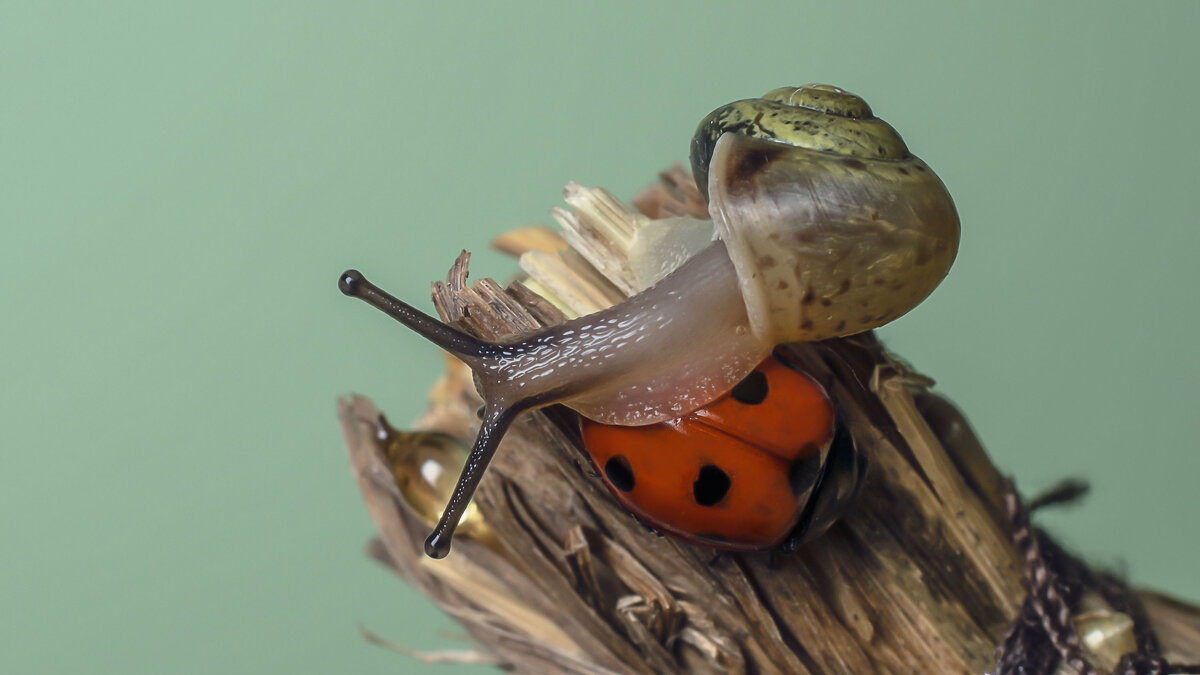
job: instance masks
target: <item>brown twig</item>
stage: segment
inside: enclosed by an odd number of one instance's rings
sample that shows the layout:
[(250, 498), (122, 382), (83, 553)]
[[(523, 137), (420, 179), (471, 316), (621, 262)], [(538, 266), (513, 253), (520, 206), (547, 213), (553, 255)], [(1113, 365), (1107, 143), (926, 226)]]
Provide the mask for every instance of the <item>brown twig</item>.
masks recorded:
[[(479, 489), (476, 502), (491, 533), (487, 542), (463, 538), (445, 561), (428, 561), (421, 553), (426, 526), (387, 483), (393, 474), (372, 422), (379, 414), (365, 398), (343, 400), (339, 413), (355, 473), (381, 538), (373, 553), (458, 620), (503, 666), (520, 672), (921, 673), (981, 673), (995, 667), (998, 645), (1003, 668), (1046, 673), (1060, 657), (1085, 673), (1094, 668), (1073, 627), (1082, 599), (1099, 598), (1116, 621), (1120, 613), (1142, 627), (1138, 643), (1152, 659), (1129, 667), (1159, 667), (1158, 657), (1182, 663), (1200, 661), (1200, 609), (1152, 594), (1135, 594), (1111, 577), (1092, 572), (1031, 527), (960, 412), (930, 390), (932, 382), (890, 354), (870, 335), (790, 347), (792, 357), (828, 389), (850, 433), (871, 464), (857, 507), (819, 539), (791, 555), (732, 553), (715, 560), (712, 551), (654, 535), (613, 502), (580, 449), (577, 423), (572, 412), (556, 407), (522, 418), (511, 428)], [(534, 269), (572, 271), (527, 283), (548, 291), (544, 298), (523, 285), (467, 284), (465, 256), (435, 290), (435, 303), (444, 320), (485, 339), (556, 322), (581, 307), (612, 301), (616, 281), (596, 288), (597, 269), (572, 250), (558, 250), (540, 234)], [(455, 364), (433, 390), (431, 408), (417, 426), (469, 442), (479, 426), (475, 413), (480, 403), (468, 372)], [(678, 168), (638, 199), (646, 217), (694, 213), (703, 207)], [(590, 206), (568, 220), (587, 229), (590, 218), (624, 217), (604, 194), (573, 195)], [(607, 246), (592, 240), (589, 255), (609, 255)], [(1017, 546), (1009, 538), (1009, 523), (1017, 513)], [(519, 239), (505, 241), (510, 251), (523, 249)], [(612, 274), (621, 274), (621, 264), (603, 265)], [(1041, 633), (1045, 649), (1029, 648)], [(1027, 596), (1022, 580), (1028, 571), (1031, 591)]]

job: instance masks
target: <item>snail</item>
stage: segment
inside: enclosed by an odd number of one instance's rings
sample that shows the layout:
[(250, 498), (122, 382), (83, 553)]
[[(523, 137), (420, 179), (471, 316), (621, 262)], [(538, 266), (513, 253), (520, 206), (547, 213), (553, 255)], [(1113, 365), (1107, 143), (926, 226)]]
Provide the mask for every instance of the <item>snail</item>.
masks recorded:
[(759, 99), (742, 100), (716, 109), (701, 122), (691, 144), (691, 165), (716, 227), (716, 240), (653, 286), (607, 309), (501, 343), (484, 342), (446, 325), (379, 289), (354, 269), (340, 275), (339, 289), (385, 312), (473, 368), (485, 402), (480, 431), (447, 507), (424, 545), (428, 556), (440, 559), (448, 553), (453, 532), (505, 430), (519, 413), (560, 402), (598, 423), (638, 426), (679, 417), (721, 396), (751, 372), (779, 344), (847, 336), (878, 327), (906, 313), (927, 296), (947, 273), (957, 251), (959, 224), (953, 203), (943, 184), (924, 162), (911, 155), (895, 129), (875, 117), (863, 99), (825, 84), (775, 89)]

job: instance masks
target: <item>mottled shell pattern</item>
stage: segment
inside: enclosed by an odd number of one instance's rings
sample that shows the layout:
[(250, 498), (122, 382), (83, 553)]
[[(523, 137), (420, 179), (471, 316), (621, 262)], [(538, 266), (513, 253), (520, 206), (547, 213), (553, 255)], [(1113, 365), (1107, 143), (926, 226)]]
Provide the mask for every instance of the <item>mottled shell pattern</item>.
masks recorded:
[(700, 123), (692, 143), (692, 165), (700, 188), (710, 199), (710, 213), (734, 263), (753, 331), (761, 338), (777, 343), (845, 336), (878, 327), (906, 313), (927, 296), (945, 276), (956, 255), (960, 224), (952, 201), (942, 182), (924, 162), (911, 155), (893, 127), (874, 117), (863, 99), (831, 86), (811, 85), (776, 89), (759, 99), (738, 101), (715, 110)]

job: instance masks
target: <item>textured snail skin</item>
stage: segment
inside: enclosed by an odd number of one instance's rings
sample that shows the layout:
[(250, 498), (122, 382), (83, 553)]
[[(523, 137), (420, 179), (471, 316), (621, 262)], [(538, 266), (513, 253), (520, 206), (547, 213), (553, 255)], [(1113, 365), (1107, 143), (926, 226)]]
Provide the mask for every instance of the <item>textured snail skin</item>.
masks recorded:
[(875, 328), (907, 312), (930, 293), (947, 272), (957, 250), (959, 226), (953, 203), (940, 181), (924, 163), (910, 155), (899, 135), (855, 96), (830, 86), (778, 88), (762, 98), (722, 106), (701, 122), (692, 144), (692, 168), (709, 200), (719, 239), (652, 287), (611, 308), (501, 344), (485, 343), (448, 327), (378, 289), (352, 270), (338, 282), (344, 293), (364, 299), (463, 360), (477, 373), (485, 401), (481, 430), (445, 511), (425, 545), (428, 556), (446, 556), (455, 528), (505, 430), (519, 412), (562, 402), (586, 417), (609, 424), (644, 425), (678, 417), (712, 401), (742, 379), (780, 343), (845, 336)]
[(729, 390), (769, 354), (773, 344), (758, 338), (749, 328), (745, 307), (738, 290), (736, 273), (722, 242), (716, 242), (650, 289), (608, 309), (552, 328), (532, 339), (516, 343), (509, 361), (500, 361), (484, 382), (484, 393), (505, 398), (526, 396), (525, 388), (553, 393), (554, 402), (562, 402), (586, 417), (604, 423), (631, 426), (649, 424), (676, 418), (705, 404)]

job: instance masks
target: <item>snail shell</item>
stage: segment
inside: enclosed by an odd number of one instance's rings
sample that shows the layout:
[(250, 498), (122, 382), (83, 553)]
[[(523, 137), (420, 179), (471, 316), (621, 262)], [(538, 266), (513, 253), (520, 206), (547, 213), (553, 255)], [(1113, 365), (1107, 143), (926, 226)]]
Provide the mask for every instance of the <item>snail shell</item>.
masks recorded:
[(734, 103), (714, 111), (699, 125), (693, 145), (693, 169), (710, 199), (710, 212), (735, 268), (753, 332), (773, 344), (845, 336), (878, 327), (908, 312), (927, 296), (947, 274), (957, 252), (959, 222), (953, 202), (941, 181), (925, 163), (911, 155), (895, 129), (873, 116), (865, 101), (840, 89), (817, 85), (773, 90), (763, 98)]

